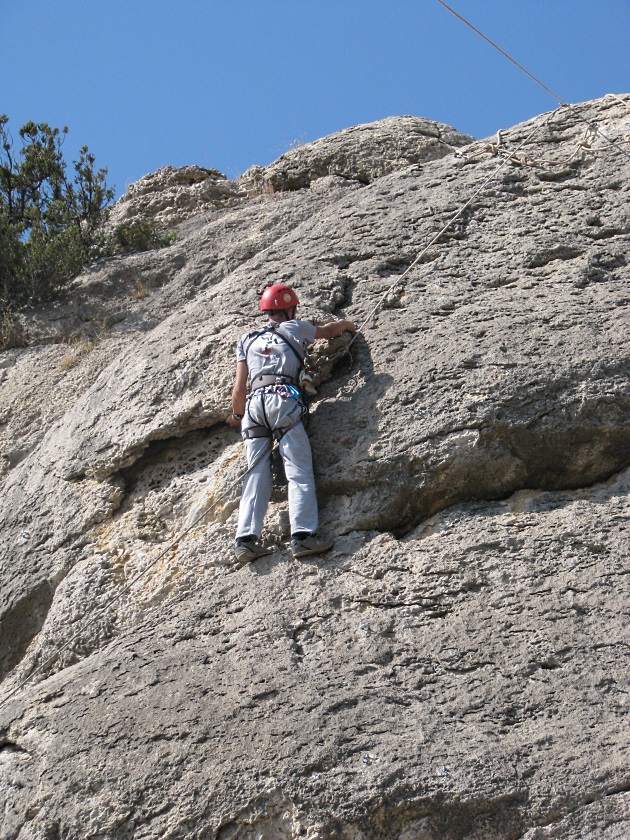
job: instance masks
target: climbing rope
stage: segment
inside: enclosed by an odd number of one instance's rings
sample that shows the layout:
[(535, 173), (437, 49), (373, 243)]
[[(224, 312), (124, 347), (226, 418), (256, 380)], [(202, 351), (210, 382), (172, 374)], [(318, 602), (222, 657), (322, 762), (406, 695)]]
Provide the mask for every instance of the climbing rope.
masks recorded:
[[(346, 347), (326, 360), (330, 361), (349, 353), (351, 347), (359, 334), (375, 315), (386, 299), (422, 259), (432, 247), (465, 212), (496, 176), (499, 172), (511, 163), (511, 156), (507, 155), (501, 161), (484, 180), (466, 202), (427, 243), (401, 275), (397, 276), (393, 282), (387, 287), (365, 319), (357, 328), (357, 332), (352, 338)], [(536, 124), (513, 153), (518, 154), (522, 148), (527, 145), (540, 126)]]
[(580, 113), (574, 106), (567, 102), (539, 79), (521, 64), (463, 16), (457, 12), (443, 0), (436, 1), (472, 30), (490, 45), (554, 98), (562, 106), (568, 108), (571, 113), (579, 120), (587, 124), (605, 140), (610, 144), (616, 146), (626, 155), (630, 158), (630, 151), (622, 148), (602, 131), (596, 124), (584, 117)]
[(620, 97), (615, 94), (611, 93), (605, 95), (613, 98), (619, 103), (625, 107), (626, 109), (630, 111), (630, 105), (628, 101), (624, 100)]
[[(477, 159), (486, 152), (504, 159), (497, 168), (492, 172), (464, 205), (431, 240), (407, 268), (384, 292), (370, 313), (360, 325), (348, 345), (331, 356), (323, 357), (323, 362), (334, 362), (349, 353), (351, 359), (350, 349), (361, 331), (371, 320), (387, 298), (406, 276), (420, 261), (428, 251), (468, 208), (496, 175), (510, 163), (525, 165), (565, 165), (575, 157), (581, 149), (593, 151), (588, 142), (590, 132), (596, 133), (606, 141), (606, 148), (615, 147), (630, 158), (630, 152), (622, 146), (629, 141), (613, 140), (602, 131), (597, 124), (583, 117), (577, 109), (557, 94), (476, 27), (442, 0), (436, 1), (471, 29), (539, 85), (582, 122), (586, 123), (588, 127), (574, 152), (564, 161), (556, 162), (537, 160), (528, 155), (524, 156), (519, 155), (520, 150), (529, 143), (538, 126), (536, 126), (519, 146), (514, 151), (503, 148), (502, 131), (497, 132), (496, 143), (485, 145), (480, 152), (469, 156), (464, 153), (455, 154), (471, 161)], [(614, 94), (609, 94), (627, 107), (630, 106)]]
[(484, 143), (481, 147), (467, 151), (455, 151), (455, 156), (462, 159), (467, 163), (473, 163), (482, 159), (486, 156), (509, 158), (511, 162), (524, 166), (541, 166), (545, 167), (564, 166), (573, 160), (581, 151), (590, 153), (593, 157), (611, 146), (620, 146), (630, 144), (630, 135), (628, 140), (619, 140), (594, 149), (591, 144), (591, 138), (594, 133), (590, 126), (585, 129), (582, 137), (577, 144), (573, 152), (566, 158), (559, 160), (550, 160), (542, 158), (535, 158), (528, 154), (518, 154), (504, 147), (502, 137), (503, 131), (497, 132), (496, 141)]

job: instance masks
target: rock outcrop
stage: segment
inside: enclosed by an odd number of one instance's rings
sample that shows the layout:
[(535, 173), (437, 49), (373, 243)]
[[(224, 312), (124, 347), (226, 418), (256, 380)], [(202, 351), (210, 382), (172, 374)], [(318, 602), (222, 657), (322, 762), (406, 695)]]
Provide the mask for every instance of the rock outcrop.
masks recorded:
[[(351, 129), (300, 148), (234, 182), (196, 166), (149, 175), (118, 204), (120, 219), (143, 212), (166, 226), (178, 223), (178, 239), (166, 249), (103, 261), (77, 280), (67, 300), (22, 316), (32, 344), (0, 354), (0, 521), (0, 797), (3, 803), (1, 838), (176, 837), (379, 840), (515, 839), (620, 840), (630, 834), (630, 742), (627, 725), (630, 422), (628, 276), (630, 140), (629, 99), (606, 98), (545, 114), (501, 133), (498, 141), (473, 142), (446, 126), (406, 117)], [(285, 489), (279, 472), (266, 526), (279, 551), (243, 569), (234, 564), (232, 544), (243, 464), (240, 438), (225, 425), (237, 338), (254, 322), (259, 291), (282, 278), (297, 287), (305, 318), (351, 317), (363, 327), (349, 352), (322, 366), (309, 426), (320, 498), (321, 532), (337, 538), (332, 553), (301, 563), (290, 560)], [(487, 187), (409, 272), (417, 256), (490, 175)]]
[(168, 166), (159, 169), (154, 173), (150, 173), (131, 185), (114, 207), (111, 220), (112, 225), (143, 219), (153, 221), (159, 229), (166, 229), (178, 224), (191, 216), (217, 208), (224, 209), (237, 204), (242, 195), (237, 186), (218, 171), (197, 166), (190, 166), (179, 168)]
[(216, 170), (195, 166), (178, 168), (166, 166), (132, 184), (113, 209), (111, 225), (141, 219), (153, 220), (159, 229), (167, 229), (193, 216), (219, 208), (224, 210), (233, 207), (245, 199), (271, 196), (278, 193), (306, 188), (322, 180), (317, 189), (328, 191), (331, 183), (356, 182), (365, 185), (384, 175), (416, 163), (438, 159), (473, 141), (473, 137), (459, 133), (449, 126), (427, 119), (405, 116), (389, 118), (372, 123), (353, 127), (311, 143), (298, 144), (267, 167), (255, 165), (234, 181), (227, 180), (224, 175)]
[(389, 118), (365, 125), (349, 128), (315, 142), (296, 146), (267, 167), (252, 166), (239, 180), (239, 184), (250, 194), (270, 194), (309, 187), (322, 178), (355, 181), (365, 185), (385, 175), (412, 165), (438, 159), (473, 141), (473, 137), (459, 133), (449, 126), (432, 121), (411, 116)]

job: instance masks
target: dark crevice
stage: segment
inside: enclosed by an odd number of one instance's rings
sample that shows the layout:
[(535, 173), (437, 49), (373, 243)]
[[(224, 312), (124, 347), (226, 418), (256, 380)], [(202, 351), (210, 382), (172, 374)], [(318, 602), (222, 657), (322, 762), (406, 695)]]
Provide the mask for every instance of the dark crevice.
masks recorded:
[(600, 241), (628, 235), (628, 229), (624, 227), (602, 227), (595, 230), (586, 232), (586, 235), (591, 239), (595, 241)]
[(299, 640), (302, 632), (307, 629), (308, 625), (301, 625), (294, 630), (291, 637), (292, 641), (292, 649), (296, 656), (300, 658), (304, 657), (304, 649), (302, 645)]
[(558, 245), (543, 249), (533, 254), (527, 255), (524, 260), (524, 267), (530, 269), (543, 267), (556, 260), (567, 261), (581, 256), (583, 252), (582, 248), (575, 246)]
[(405, 258), (393, 258), (385, 261), (378, 266), (376, 272), (380, 277), (387, 278), (392, 276), (405, 274), (405, 272), (413, 262), (413, 258), (403, 259)]
[(140, 485), (146, 485), (149, 492), (159, 490), (169, 485), (174, 478), (189, 475), (206, 467), (220, 456), (226, 448), (237, 440), (233, 432), (224, 423), (218, 424), (214, 423), (206, 428), (196, 429), (179, 436), (150, 441), (133, 464), (120, 470), (119, 474), (124, 483), (127, 497)]
[[(579, 802), (566, 802), (564, 808), (557, 807), (553, 814), (535, 821), (532, 825), (539, 826), (547, 826), (558, 825), (567, 819), (580, 813), (584, 808), (597, 803), (603, 803), (607, 798), (630, 792), (630, 782), (623, 783), (608, 790), (599, 790), (595, 792), (585, 794)], [(611, 822), (617, 822), (616, 818), (612, 817)]]
[[(614, 469), (609, 472), (604, 472), (591, 482), (585, 483), (577, 478), (565, 484), (555, 481), (534, 483), (528, 482), (519, 483), (501, 492), (493, 493), (490, 488), (487, 492), (478, 494), (474, 491), (467, 495), (454, 493), (452, 498), (441, 503), (437, 500), (426, 506), (426, 513), (416, 519), (412, 518), (400, 525), (378, 529), (389, 531), (398, 539), (402, 539), (425, 521), (438, 513), (463, 504), (483, 504), (503, 501), (520, 491), (566, 493), (567, 495), (556, 500), (546, 500), (544, 510), (551, 510), (566, 506), (573, 501), (573, 492), (580, 490), (586, 490), (609, 480), (627, 468), (630, 464), (625, 464), (619, 469)], [(468, 478), (474, 479), (474, 474)]]
[[(365, 514), (352, 522), (352, 530), (389, 531), (400, 540), (436, 513), (463, 504), (501, 501), (522, 490), (564, 492), (583, 490), (610, 479), (630, 466), (630, 429), (620, 425), (606, 428), (577, 426), (561, 430), (538, 430), (533, 427), (494, 426), (481, 428), (476, 446), (464, 452), (458, 452), (449, 460), (432, 469), (419, 458), (402, 453), (393, 458), (361, 465), (352, 476), (341, 481), (326, 481), (324, 475), (318, 484), (321, 497), (358, 496), (366, 492), (371, 499), (377, 493), (381, 501), (377, 510), (370, 504)], [(566, 505), (572, 501), (571, 495), (546, 500), (542, 504), (545, 510)]]
[(357, 698), (351, 698), (349, 699), (345, 699), (333, 704), (324, 710), (324, 714), (335, 714), (341, 711), (349, 710), (358, 706), (361, 701)]
[[(442, 838), (446, 840), (464, 840), (469, 837), (500, 838), (504, 840), (517, 840), (528, 827), (528, 798), (526, 792), (517, 792), (498, 795), (494, 798), (482, 797), (466, 800), (458, 800), (441, 793), (432, 796), (419, 794), (418, 789), (405, 780), (405, 769), (401, 767), (386, 776), (382, 782), (383, 788), (388, 790), (387, 801), (380, 800), (376, 812), (373, 803), (366, 805), (363, 817), (349, 823), (337, 818), (327, 825), (329, 836), (347, 836), (354, 829), (359, 836), (380, 837), (403, 836), (403, 828), (421, 822), (420, 833), (412, 829), (409, 836)], [(359, 752), (365, 752), (369, 763), (369, 750), (363, 747)], [(391, 829), (396, 826), (395, 836)]]
[(564, 164), (554, 164), (560, 167), (556, 169), (544, 169), (540, 167), (536, 169), (536, 176), (540, 181), (549, 182), (563, 182), (569, 180), (578, 176), (583, 165), (584, 161), (580, 158), (579, 158)]
[[(161, 469), (164, 478), (155, 478), (149, 489), (154, 490), (167, 485), (176, 476), (184, 476), (196, 471), (214, 461), (229, 446), (238, 441), (237, 434), (222, 421), (213, 420), (206, 425), (200, 423), (177, 434), (169, 433), (169, 429), (162, 429), (159, 437), (150, 437), (119, 458), (126, 464), (118, 469), (105, 467), (99, 471), (98, 478), (120, 477), (124, 483), (126, 495), (134, 491), (145, 471), (157, 473)], [(341, 352), (348, 341), (347, 334), (331, 342), (325, 352), (325, 363), (319, 372), (318, 385), (330, 379), (336, 367), (347, 368), (349, 354)], [(352, 294), (352, 283), (345, 277), (334, 303), (333, 313), (349, 304)], [(64, 476), (65, 480), (77, 481), (85, 479), (86, 474)], [(178, 417), (176, 422), (181, 423), (186, 418)]]
[(18, 744), (7, 739), (2, 739), (4, 740), (0, 740), (0, 753), (7, 754), (20, 754), (30, 756), (29, 752)]
[[(170, 486), (175, 479), (202, 473), (222, 456), (226, 449), (239, 441), (238, 433), (223, 423), (214, 423), (205, 428), (194, 429), (180, 435), (151, 441), (137, 449), (138, 457), (133, 464), (109, 475), (107, 481), (120, 481), (124, 490), (124, 495), (109, 513), (109, 518), (116, 513), (125, 513), (148, 494), (162, 491)], [(64, 575), (58, 579), (42, 581), (4, 615), (0, 624), (0, 682), (22, 661), (29, 646), (42, 629), (53, 601), (54, 594)], [(72, 532), (56, 548), (66, 547), (85, 538), (85, 533)], [(341, 361), (330, 363), (331, 368)]]
[[(176, 478), (201, 470), (218, 458), (235, 440), (234, 432), (223, 424), (214, 424), (206, 429), (193, 430), (182, 436), (153, 441), (147, 445), (133, 465), (109, 476), (108, 482), (118, 479), (123, 483), (125, 495), (109, 513), (110, 518), (118, 511), (123, 512), (135, 503), (134, 492), (140, 486), (143, 497), (146, 492), (158, 491), (168, 486)], [(5, 613), (0, 621), (0, 681), (5, 679), (22, 661), (29, 647), (44, 625), (58, 586), (65, 574), (55, 579), (41, 581)], [(58, 545), (57, 549), (85, 540), (85, 533), (72, 532)], [(88, 525), (87, 531), (91, 531), (92, 525)]]
[(325, 264), (329, 264), (335, 267), (341, 271), (346, 270), (353, 264), (357, 262), (363, 262), (371, 260), (376, 255), (371, 250), (360, 254), (348, 254), (334, 255), (320, 258), (319, 261)]
[(615, 796), (621, 794), (630, 793), (630, 780), (621, 785), (610, 790), (606, 791), (605, 796), (608, 797)]
[(56, 585), (49, 581), (42, 581), (17, 602), (12, 608), (5, 613), (0, 622), (0, 680), (2, 680), (19, 664), (32, 641), (40, 631), (45, 621), (53, 600)]

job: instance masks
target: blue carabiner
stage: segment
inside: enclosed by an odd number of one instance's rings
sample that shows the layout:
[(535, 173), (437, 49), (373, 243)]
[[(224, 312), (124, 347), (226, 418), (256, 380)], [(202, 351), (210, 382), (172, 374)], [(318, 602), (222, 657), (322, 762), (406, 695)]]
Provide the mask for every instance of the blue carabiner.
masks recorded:
[(276, 393), (283, 398), (291, 398), (300, 399), (300, 393), (298, 389), (291, 385), (283, 384), (276, 386)]

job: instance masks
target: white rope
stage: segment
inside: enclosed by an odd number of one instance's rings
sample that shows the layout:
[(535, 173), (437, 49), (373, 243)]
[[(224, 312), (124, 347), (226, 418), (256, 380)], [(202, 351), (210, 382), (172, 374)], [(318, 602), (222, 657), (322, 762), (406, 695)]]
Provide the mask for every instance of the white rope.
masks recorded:
[(609, 93), (605, 95), (613, 98), (627, 109), (630, 111), (630, 105), (627, 101), (622, 99), (618, 95), (611, 93)]
[[(537, 129), (536, 126), (515, 151), (508, 153), (501, 164), (489, 175), (466, 203), (431, 240), (408, 267), (385, 291), (375, 306), (358, 328), (356, 333), (343, 352), (350, 349), (358, 334), (372, 318), (390, 293), (419, 262), (427, 252), (475, 200), (493, 178), (518, 155), (519, 151), (528, 143)], [(548, 87), (528, 70), (472, 24), (448, 5), (444, 0), (436, 0), (440, 4), (469, 27), (558, 101), (562, 107), (566, 107), (582, 121), (603, 138), (610, 146), (618, 148), (625, 154), (630, 156), (629, 152), (620, 145), (620, 141), (611, 140), (596, 124), (586, 119), (570, 104)], [(627, 103), (612, 94), (610, 94), (627, 107)], [(497, 152), (501, 151), (497, 142)]]
[(622, 153), (630, 157), (630, 152), (620, 146), (603, 132), (596, 124), (582, 116), (573, 105), (567, 102), (528, 70), (463, 16), (457, 12), (443, 0), (436, 0), (441, 5), (478, 35), (512, 63), (560, 103), (564, 107), (568, 108), (579, 120), (587, 124), (605, 140), (612, 145), (617, 147)]
[[(373, 317), (387, 297), (393, 290), (420, 261), (429, 250), (468, 208), (483, 191), (491, 180), (511, 162), (511, 156), (506, 156), (501, 162), (487, 177), (467, 201), (432, 238), (401, 275), (397, 277), (391, 285), (387, 288), (369, 314), (357, 329), (357, 333), (351, 340), (345, 349), (349, 350), (358, 334)], [(524, 146), (528, 144), (540, 126), (536, 125), (512, 154), (517, 154)]]

